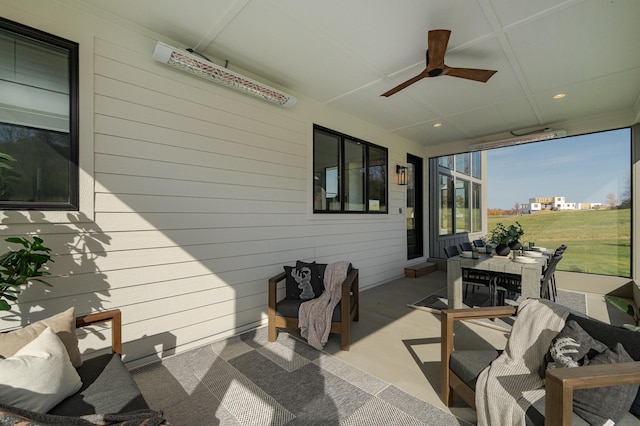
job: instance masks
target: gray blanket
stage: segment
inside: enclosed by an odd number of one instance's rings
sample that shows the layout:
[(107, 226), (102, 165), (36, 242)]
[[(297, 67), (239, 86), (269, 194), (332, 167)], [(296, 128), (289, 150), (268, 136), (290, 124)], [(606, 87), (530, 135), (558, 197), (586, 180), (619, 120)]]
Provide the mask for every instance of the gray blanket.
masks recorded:
[(340, 302), (341, 296), (341, 285), (346, 278), (350, 263), (345, 261), (339, 261), (327, 265), (324, 275), (324, 284), (325, 290), (318, 298), (310, 300), (301, 304), (299, 311), (299, 325), (302, 337), (306, 338), (309, 344), (318, 350), (322, 350), (327, 341), (330, 332), (332, 315), (336, 305)]

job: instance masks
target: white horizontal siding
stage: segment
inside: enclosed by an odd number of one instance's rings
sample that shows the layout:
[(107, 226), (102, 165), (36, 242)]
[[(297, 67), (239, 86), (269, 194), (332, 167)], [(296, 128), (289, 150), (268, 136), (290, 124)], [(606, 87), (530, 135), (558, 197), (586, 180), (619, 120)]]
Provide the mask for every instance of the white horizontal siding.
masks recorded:
[[(123, 310), (123, 337), (126, 360), (136, 365), (265, 323), (268, 279), (299, 259), (326, 263), (346, 259), (360, 270), (361, 289), (399, 277), (406, 262), (405, 217), (397, 209), (404, 206), (404, 189), (391, 184), (388, 215), (312, 215), (311, 208), (312, 127), (315, 122), (358, 137), (376, 136), (371, 142), (390, 145), (390, 167), (407, 154), (392, 146), (405, 143), (380, 130), (332, 112), (303, 98), (290, 110), (270, 105), (163, 65), (151, 59), (153, 41), (142, 30), (139, 34), (58, 4), (59, 9), (39, 0), (26, 8), (54, 14), (57, 27), (65, 19), (72, 26), (82, 17), (81, 39), (94, 39), (93, 46), (81, 45), (81, 51), (92, 50), (93, 72), (81, 76), (81, 87), (93, 89), (92, 140), (82, 139), (80, 149), (93, 152), (95, 217), (69, 213), (69, 223), (45, 223), (37, 212), (13, 215), (11, 227), (0, 227), (0, 235), (40, 234), (54, 253), (48, 280), (52, 286), (31, 285), (20, 299), (21, 318), (4, 313), (0, 328), (9, 328), (10, 318), (19, 322), (39, 319), (73, 305), (78, 313), (115, 308)], [(106, 330), (82, 337), (82, 347), (89, 351), (104, 345)]]

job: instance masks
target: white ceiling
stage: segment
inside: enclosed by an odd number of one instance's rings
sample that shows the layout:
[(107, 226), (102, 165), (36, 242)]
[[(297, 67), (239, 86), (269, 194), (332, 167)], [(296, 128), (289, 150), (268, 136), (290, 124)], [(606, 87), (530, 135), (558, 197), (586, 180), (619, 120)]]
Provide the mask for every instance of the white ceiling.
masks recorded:
[[(516, 130), (544, 127), (550, 124), (622, 112), (629, 114), (636, 123), (640, 118), (640, 0), (243, 0), (242, 0), (76, 0), (133, 22), (176, 41), (214, 58), (228, 60), (230, 69), (239, 67), (283, 87), (313, 98), (326, 105), (362, 118), (424, 145), (474, 138)], [(424, 70), (427, 33), (429, 29), (452, 29), (445, 61), (448, 66), (499, 70), (486, 84), (447, 76), (425, 79), (388, 98), (379, 95)], [(551, 96), (560, 92), (568, 94), (563, 100), (554, 100)]]

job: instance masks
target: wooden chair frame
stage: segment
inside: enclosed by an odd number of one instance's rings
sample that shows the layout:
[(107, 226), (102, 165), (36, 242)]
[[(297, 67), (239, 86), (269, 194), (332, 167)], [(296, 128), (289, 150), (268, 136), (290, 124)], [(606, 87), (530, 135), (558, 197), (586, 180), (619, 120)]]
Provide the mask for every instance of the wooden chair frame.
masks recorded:
[[(330, 332), (340, 334), (341, 338), (341, 349), (347, 351), (350, 349), (350, 329), (351, 321), (359, 321), (359, 277), (357, 269), (352, 269), (347, 276), (341, 285), (341, 321), (337, 322), (332, 322)], [(285, 317), (277, 315), (276, 311), (277, 297), (277, 285), (286, 278), (286, 273), (283, 272), (269, 279), (268, 290), (268, 341), (272, 342), (277, 340), (277, 328), (292, 329), (298, 328), (298, 317)], [(354, 304), (353, 309), (350, 309), (351, 305), (350, 300), (351, 295), (354, 299)]]
[(104, 323), (107, 322), (111, 322), (112, 340), (112, 352), (122, 355), (122, 326), (121, 311), (117, 308), (112, 310), (98, 312), (82, 315), (76, 317), (76, 328), (86, 327)]
[[(606, 365), (597, 365), (572, 368), (560, 368), (547, 371), (545, 383), (546, 392), (545, 397), (545, 425), (550, 426), (560, 425), (565, 426), (572, 424), (573, 410), (573, 390), (580, 389), (602, 387), (635, 383), (640, 383), (640, 361)], [(475, 410), (475, 390), (466, 385), (455, 373), (450, 370), (450, 357), (454, 349), (454, 321), (493, 318), (501, 318), (513, 316), (517, 312), (514, 306), (445, 310), (441, 311), (441, 399), (449, 408), (453, 403), (453, 391), (457, 394), (471, 407)]]

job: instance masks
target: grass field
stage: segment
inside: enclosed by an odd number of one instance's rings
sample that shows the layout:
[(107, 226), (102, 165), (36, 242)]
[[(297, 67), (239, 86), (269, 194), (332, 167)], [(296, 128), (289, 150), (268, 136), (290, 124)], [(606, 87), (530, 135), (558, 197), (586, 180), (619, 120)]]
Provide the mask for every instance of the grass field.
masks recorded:
[(558, 270), (579, 272), (626, 277), (630, 277), (630, 240), (631, 226), (630, 209), (614, 210), (551, 211), (519, 216), (488, 216), (488, 230), (492, 230), (496, 223), (501, 222), (507, 226), (517, 221), (521, 224), (525, 232), (520, 242), (525, 243), (533, 241), (535, 245), (554, 249), (563, 244), (568, 246), (562, 261), (558, 265)]

